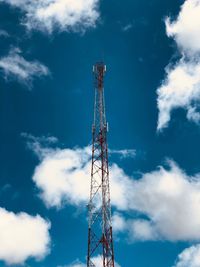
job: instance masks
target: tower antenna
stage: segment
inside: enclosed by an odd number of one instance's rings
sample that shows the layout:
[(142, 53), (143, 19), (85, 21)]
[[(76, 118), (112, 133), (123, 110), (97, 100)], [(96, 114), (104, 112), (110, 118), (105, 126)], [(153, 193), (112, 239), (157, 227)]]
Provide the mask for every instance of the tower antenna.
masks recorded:
[(104, 76), (107, 68), (103, 62), (98, 62), (93, 66), (93, 70), (95, 81), (95, 93), (94, 116), (94, 120), (92, 128), (93, 141), (92, 146), (92, 163), (91, 174), (90, 197), (88, 208), (89, 221), (88, 230), (88, 244), (87, 267), (100, 267), (95, 264), (94, 258), (101, 257), (102, 261), (101, 267), (114, 267), (114, 255), (112, 231), (111, 212), (110, 195), (109, 174), (108, 155), (107, 134), (108, 128), (106, 119), (104, 95)]

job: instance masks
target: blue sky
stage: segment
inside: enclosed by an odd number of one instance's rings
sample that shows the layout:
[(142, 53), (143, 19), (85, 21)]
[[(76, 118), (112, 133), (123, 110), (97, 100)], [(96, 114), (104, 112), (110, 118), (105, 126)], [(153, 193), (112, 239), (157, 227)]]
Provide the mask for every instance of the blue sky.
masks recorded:
[[(35, 2), (27, 0), (0, 0), (0, 117), (1, 123), (0, 136), (1, 140), (0, 153), (0, 266), (53, 267), (84, 267), (87, 250), (87, 212), (86, 205), (89, 197), (91, 126), (92, 126), (94, 93), (92, 67), (96, 61), (103, 60), (107, 66), (105, 82), (106, 113), (109, 124), (109, 133), (108, 140), (110, 152), (111, 192), (115, 256), (118, 267), (200, 267), (200, 181), (199, 153), (200, 141), (200, 109), (200, 0), (191, 0), (147, 1), (141, 0), (111, 1), (99, 0), (39, 0)], [(101, 266), (96, 258), (97, 267)]]

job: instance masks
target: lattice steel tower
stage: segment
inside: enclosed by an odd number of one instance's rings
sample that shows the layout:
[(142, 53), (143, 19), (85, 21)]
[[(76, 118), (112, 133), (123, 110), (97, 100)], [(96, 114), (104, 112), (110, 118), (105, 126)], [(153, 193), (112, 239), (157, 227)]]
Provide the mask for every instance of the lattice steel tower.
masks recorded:
[[(87, 267), (114, 267), (114, 256), (112, 232), (111, 213), (110, 197), (109, 178), (108, 153), (107, 140), (107, 130), (108, 130), (105, 113), (104, 90), (104, 78), (106, 66), (101, 62), (94, 65), (93, 69), (95, 80), (95, 93), (94, 116), (94, 121), (92, 129), (93, 138), (92, 153), (91, 183), (90, 194), (90, 198), (88, 206), (89, 217), (88, 244)], [(95, 265), (95, 257), (101, 256), (102, 260), (100, 266)]]

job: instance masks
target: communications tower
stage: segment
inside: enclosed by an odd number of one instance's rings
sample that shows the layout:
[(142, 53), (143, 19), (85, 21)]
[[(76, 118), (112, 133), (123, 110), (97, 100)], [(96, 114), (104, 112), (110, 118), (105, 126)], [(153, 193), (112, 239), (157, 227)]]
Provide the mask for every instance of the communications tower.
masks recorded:
[[(88, 235), (88, 244), (87, 267), (114, 267), (114, 260), (113, 239), (112, 234), (111, 211), (110, 198), (109, 175), (108, 157), (107, 134), (108, 129), (107, 124), (105, 111), (104, 90), (104, 77), (106, 70), (106, 66), (101, 62), (94, 64), (93, 70), (95, 81), (95, 92), (94, 115), (94, 120), (92, 128), (93, 141), (92, 148), (92, 159), (91, 178), (90, 199), (88, 205), (89, 220)], [(95, 257), (101, 257), (101, 265), (95, 265)]]

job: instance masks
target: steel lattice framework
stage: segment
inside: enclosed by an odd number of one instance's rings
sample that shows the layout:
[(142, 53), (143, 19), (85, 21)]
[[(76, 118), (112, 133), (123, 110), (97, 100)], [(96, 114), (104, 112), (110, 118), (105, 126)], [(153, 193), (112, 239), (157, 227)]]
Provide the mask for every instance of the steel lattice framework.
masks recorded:
[(108, 130), (105, 113), (104, 88), (104, 78), (106, 66), (101, 62), (94, 65), (93, 69), (95, 80), (95, 93), (94, 116), (94, 121), (92, 129), (93, 138), (92, 153), (91, 183), (90, 194), (90, 198), (88, 206), (89, 217), (88, 244), (87, 267), (98, 267), (93, 260), (96, 256), (101, 256), (102, 260), (101, 267), (114, 267), (114, 256), (112, 232), (111, 213), (110, 197), (109, 176), (108, 156), (107, 135), (107, 130)]

